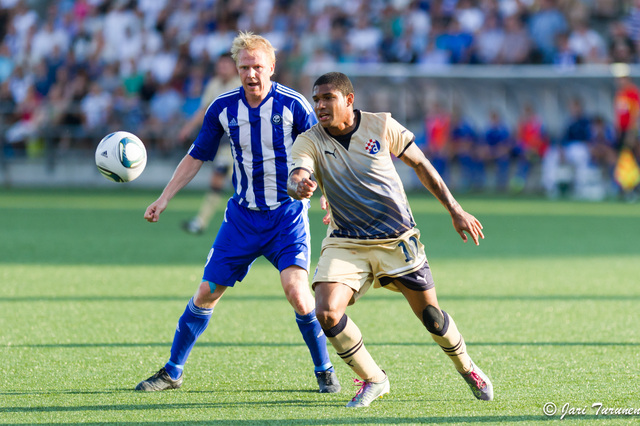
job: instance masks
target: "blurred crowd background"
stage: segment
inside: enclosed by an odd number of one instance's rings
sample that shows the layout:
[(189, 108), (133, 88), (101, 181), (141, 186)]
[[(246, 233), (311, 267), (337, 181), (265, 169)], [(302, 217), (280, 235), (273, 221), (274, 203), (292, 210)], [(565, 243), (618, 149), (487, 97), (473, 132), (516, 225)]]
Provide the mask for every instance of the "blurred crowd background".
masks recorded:
[[(278, 50), (275, 79), (307, 95), (315, 70), (343, 66), (373, 67), (379, 64), (398, 64), (425, 70), (490, 66), (519, 67), (540, 65), (570, 72), (578, 67), (616, 63), (637, 64), (640, 59), (640, 0), (118, 0), (0, 0), (0, 119), (3, 162), (79, 150), (91, 152), (102, 136), (116, 129), (137, 133), (154, 156), (182, 155), (197, 131), (185, 138), (179, 132), (198, 109), (206, 82), (215, 76), (215, 66), (239, 30), (249, 30), (266, 36)], [(408, 123), (429, 157), (451, 184), (461, 191), (543, 192), (554, 198), (570, 191), (588, 198), (588, 183), (599, 179), (598, 198), (620, 192), (613, 175), (618, 153), (616, 115), (597, 113), (584, 105), (585, 99), (577, 96), (566, 99), (562, 126), (550, 130), (534, 103), (519, 103), (517, 111), (483, 110), (480, 119), (468, 120), (464, 104), (433, 98), (417, 113), (421, 118)], [(366, 103), (358, 107), (372, 110)]]

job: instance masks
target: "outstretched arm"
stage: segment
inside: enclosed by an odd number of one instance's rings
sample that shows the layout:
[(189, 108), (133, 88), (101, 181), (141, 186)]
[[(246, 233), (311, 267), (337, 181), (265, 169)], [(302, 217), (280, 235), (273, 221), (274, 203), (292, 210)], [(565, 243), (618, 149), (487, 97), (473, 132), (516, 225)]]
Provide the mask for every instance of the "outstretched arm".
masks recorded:
[(157, 222), (161, 213), (165, 210), (170, 200), (174, 197), (176, 193), (190, 182), (202, 166), (203, 162), (194, 158), (187, 154), (177, 167), (171, 179), (158, 199), (149, 206), (146, 210), (144, 217), (148, 222)]
[(443, 180), (437, 171), (414, 142), (405, 151), (400, 157), (403, 162), (413, 168), (422, 183), (440, 202), (448, 211), (452, 218), (452, 222), (455, 230), (460, 235), (464, 242), (468, 241), (465, 231), (470, 235), (476, 245), (479, 245), (479, 238), (484, 239), (483, 228), (481, 223), (472, 215), (463, 210), (459, 203), (456, 201)]

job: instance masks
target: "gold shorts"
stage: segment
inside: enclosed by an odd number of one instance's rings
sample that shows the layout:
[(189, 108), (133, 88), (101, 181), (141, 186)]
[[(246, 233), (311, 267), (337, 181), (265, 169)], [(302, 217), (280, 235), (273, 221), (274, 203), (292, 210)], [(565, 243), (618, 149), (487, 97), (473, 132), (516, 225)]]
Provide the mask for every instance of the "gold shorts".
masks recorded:
[(420, 233), (416, 227), (397, 238), (369, 240), (327, 237), (323, 240), (320, 258), (313, 279), (313, 286), (319, 282), (337, 282), (347, 285), (355, 291), (351, 304), (364, 294), (373, 284), (374, 288), (382, 287), (395, 291), (399, 291), (394, 282), (396, 278), (407, 277), (414, 282), (418, 281), (418, 285), (406, 285), (410, 288), (427, 289), (434, 287), (423, 244), (419, 241)]

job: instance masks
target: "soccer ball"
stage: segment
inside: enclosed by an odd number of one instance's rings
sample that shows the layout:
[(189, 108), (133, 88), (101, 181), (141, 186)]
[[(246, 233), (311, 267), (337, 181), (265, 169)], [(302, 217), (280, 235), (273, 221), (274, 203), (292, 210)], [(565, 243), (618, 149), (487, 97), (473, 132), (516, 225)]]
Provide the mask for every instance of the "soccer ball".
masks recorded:
[(104, 137), (98, 145), (95, 154), (95, 161), (98, 169), (106, 178), (115, 182), (130, 182), (137, 178), (143, 171), (146, 165), (147, 157), (145, 146), (139, 138), (133, 134), (125, 131), (117, 131)]

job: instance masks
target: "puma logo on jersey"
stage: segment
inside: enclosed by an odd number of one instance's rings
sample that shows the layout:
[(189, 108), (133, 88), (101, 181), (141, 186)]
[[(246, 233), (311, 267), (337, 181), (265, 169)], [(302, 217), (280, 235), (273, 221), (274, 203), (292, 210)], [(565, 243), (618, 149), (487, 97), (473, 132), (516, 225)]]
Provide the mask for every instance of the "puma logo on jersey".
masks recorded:
[(332, 152), (325, 150), (325, 154), (334, 156), (334, 158), (337, 158), (336, 154), (336, 150), (335, 148), (333, 152)]

